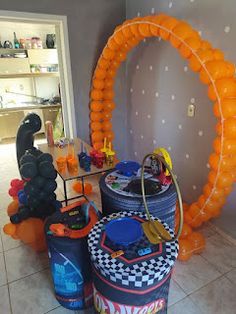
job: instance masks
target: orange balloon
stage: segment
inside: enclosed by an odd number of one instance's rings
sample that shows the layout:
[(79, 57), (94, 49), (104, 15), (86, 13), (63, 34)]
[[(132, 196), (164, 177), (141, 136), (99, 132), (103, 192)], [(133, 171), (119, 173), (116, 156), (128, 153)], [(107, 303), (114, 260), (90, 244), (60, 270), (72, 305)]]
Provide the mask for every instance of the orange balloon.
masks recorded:
[(102, 113), (98, 112), (92, 112), (91, 111), (90, 116), (91, 121), (98, 122), (102, 120)]
[(179, 22), (176, 18), (172, 17), (166, 17), (160, 25), (166, 29), (160, 29), (159, 34), (160, 37), (165, 40), (169, 39), (170, 35), (170, 31), (179, 24)]
[(226, 187), (231, 185), (233, 181), (232, 174), (231, 176), (230, 172), (220, 172), (220, 173), (217, 179), (216, 184), (217, 187), (222, 188)]
[(211, 153), (213, 154), (210, 154), (209, 159), (208, 161), (210, 166), (213, 170), (217, 170), (219, 165), (220, 155), (215, 153)]
[(100, 131), (102, 128), (102, 124), (99, 122), (92, 122), (90, 126), (91, 130), (94, 131)]
[(201, 49), (204, 50), (208, 50), (212, 48), (210, 43), (208, 41), (204, 40), (202, 40), (201, 43)]
[(107, 75), (106, 78), (111, 79), (113, 79), (114, 78), (116, 74), (116, 70), (112, 69), (113, 68), (109, 68), (107, 71)]
[(126, 53), (122, 51), (118, 51), (116, 55), (116, 59), (115, 60), (120, 63), (121, 62), (122, 62), (126, 60), (127, 54)]
[(103, 89), (105, 84), (104, 85), (104, 80), (97, 79), (95, 78), (92, 83), (94, 88), (97, 89), (101, 89), (102, 90)]
[[(118, 69), (121, 63), (121, 61), (114, 59), (111, 63), (111, 64), (110, 68), (115, 71)], [(121, 50), (117, 51), (117, 54), (121, 53), (125, 53)]]
[(19, 202), (18, 199), (13, 200), (10, 204), (9, 204), (7, 209), (7, 213), (9, 217), (17, 213), (18, 211), (19, 206)]
[(205, 239), (201, 233), (197, 232), (192, 232), (188, 237), (188, 239), (190, 242), (194, 252), (194, 254), (198, 254), (202, 252), (204, 250), (205, 246)]
[(210, 171), (208, 175), (208, 180), (211, 185), (214, 186), (216, 180), (217, 172), (213, 170), (214, 171)]
[(94, 76), (95, 78), (100, 79), (104, 79), (106, 76), (106, 69), (105, 71), (102, 67), (101, 69), (99, 66), (95, 69)]
[(107, 47), (106, 46), (103, 50), (102, 55), (104, 59), (109, 60), (113, 59), (115, 56), (115, 54), (114, 50), (111, 49)]
[(231, 139), (235, 139), (236, 137), (236, 117), (231, 117), (233, 118), (226, 119), (224, 122), (224, 136), (225, 136), (230, 139), (231, 137)]
[(76, 193), (81, 194), (82, 192), (82, 185), (81, 181), (76, 181), (72, 184), (72, 188)]
[(123, 34), (121, 30), (118, 30), (117, 32), (116, 30), (113, 36), (114, 36), (114, 40), (120, 47), (126, 40), (126, 39)]
[(109, 111), (103, 111), (103, 115), (102, 116), (104, 121), (111, 120), (112, 116), (111, 112)]
[(231, 184), (230, 186), (224, 187), (224, 189), (223, 190), (226, 196), (230, 194), (233, 190), (233, 186)]
[(92, 132), (91, 138), (92, 136), (92, 140), (93, 144), (95, 142), (100, 142), (102, 141), (104, 137), (103, 132), (97, 131), (96, 132)]
[(145, 23), (140, 24), (138, 26), (138, 30), (141, 35), (141, 36), (145, 37), (149, 37), (153, 35), (152, 34), (149, 27), (149, 24)]
[(168, 16), (164, 14), (159, 14), (161, 15), (155, 16), (152, 17), (150, 22), (153, 23), (150, 26), (150, 31), (152, 35), (157, 37), (158, 35), (159, 37), (160, 31), (161, 30), (158, 26), (162, 24), (163, 21), (164, 23), (164, 20), (168, 18)]
[(171, 35), (170, 40), (171, 45), (176, 48), (178, 48), (182, 43), (182, 41), (180, 39), (184, 40), (192, 35), (194, 31), (193, 30), (189, 24), (185, 22), (181, 22), (177, 24), (178, 25), (174, 27), (173, 30), (174, 35)]
[(91, 97), (91, 99), (96, 101), (98, 100), (102, 100), (103, 98), (103, 92), (100, 90), (96, 89), (92, 89), (90, 97)]
[(210, 195), (212, 200), (216, 200), (220, 199), (225, 196), (224, 190), (223, 190), (219, 188), (213, 188), (210, 184), (206, 184), (203, 189), (204, 194), (206, 197), (207, 199)]
[(211, 80), (215, 80), (228, 77), (229, 78), (234, 76), (235, 68), (235, 66), (231, 63), (226, 61), (220, 60), (213, 60), (206, 62), (206, 64), (205, 65), (208, 72), (208, 73), (203, 69), (201, 69), (200, 74), (200, 80), (205, 84), (209, 84), (212, 82), (211, 81), (210, 77), (213, 79)]
[(108, 47), (112, 50), (116, 50), (115, 51), (119, 49), (120, 47), (120, 46), (114, 39), (114, 37), (110, 37), (108, 41), (108, 45), (107, 43)]
[[(215, 83), (216, 89), (220, 98), (236, 97), (236, 79), (234, 78), (223, 78), (215, 81)], [(208, 95), (210, 99), (214, 101), (217, 99), (217, 95), (215, 91), (214, 86), (211, 84), (208, 89)]]
[(105, 132), (104, 133), (104, 138), (107, 138), (108, 141), (112, 141), (114, 138), (114, 133), (111, 131), (107, 131)]
[(204, 195), (200, 195), (197, 201), (197, 204), (200, 209), (203, 207), (206, 201), (206, 199)]
[(133, 36), (135, 37), (131, 37), (127, 42), (127, 43), (130, 48), (131, 49), (137, 46), (141, 40), (141, 38), (137, 37)]
[(22, 241), (26, 244), (28, 244), (40, 242), (44, 240), (45, 239), (44, 234), (44, 224), (42, 220), (37, 218), (27, 218), (29, 219), (25, 220), (19, 224), (18, 223), (17, 234)]
[(219, 210), (221, 206), (218, 202), (218, 201), (209, 200), (206, 205), (205, 207), (205, 211), (210, 214), (213, 218), (215, 215)]
[(130, 26), (131, 33), (136, 37), (142, 37), (140, 33), (138, 27), (139, 29), (139, 23), (135, 23), (140, 21), (143, 20), (139, 17), (135, 17), (137, 18), (132, 19), (132, 24)]
[(114, 91), (111, 89), (107, 89), (103, 90), (103, 96), (104, 100), (112, 100), (114, 97)]
[[(223, 116), (226, 119), (231, 117), (236, 116), (236, 98), (228, 98), (224, 99), (221, 99), (221, 108)], [(215, 117), (220, 117), (220, 113), (219, 104), (217, 101), (214, 105), (214, 114), (217, 116)]]
[[(232, 139), (224, 138), (223, 143), (222, 151), (223, 155), (228, 155), (235, 154), (236, 152), (236, 140)], [(213, 147), (215, 152), (218, 154), (222, 153), (221, 152), (221, 145), (222, 147), (221, 138), (217, 136), (213, 143)]]
[(98, 64), (99, 68), (103, 69), (104, 70), (105, 70), (109, 67), (110, 63), (110, 62), (111, 61), (107, 60), (101, 56), (99, 59)]
[(186, 38), (184, 43), (180, 45), (180, 53), (182, 57), (186, 58), (190, 58), (190, 57), (192, 54), (193, 53), (192, 50), (196, 51), (200, 47), (201, 43), (200, 39), (195, 37), (188, 37), (190, 38)]
[(93, 101), (90, 103), (90, 107), (91, 111), (98, 112), (100, 112), (103, 108), (103, 103), (98, 101)]
[[(189, 65), (191, 69), (195, 72), (199, 72), (201, 70), (202, 66), (202, 64), (206, 63), (208, 61), (213, 59), (213, 51), (208, 49), (209, 50), (198, 49), (196, 52), (197, 56), (193, 55), (189, 58)], [(197, 57), (198, 55), (198, 59)]]
[(192, 233), (192, 229), (188, 224), (184, 223), (183, 226), (182, 231), (180, 237), (180, 239), (184, 239), (185, 238)]
[(193, 219), (192, 220), (190, 223), (190, 226), (195, 228), (200, 226), (202, 223), (202, 221), (200, 217), (200, 209), (197, 203), (194, 203), (190, 206), (189, 213)]
[(107, 111), (111, 111), (115, 109), (115, 103), (109, 100), (105, 100), (103, 103), (104, 109), (102, 110)]
[(223, 60), (224, 59), (224, 55), (222, 51), (219, 49), (213, 49), (213, 55), (215, 60)]
[(84, 194), (87, 195), (91, 194), (93, 189), (92, 190), (92, 185), (91, 184), (86, 182), (84, 186)]
[(131, 22), (130, 20), (126, 20), (122, 25), (122, 26), (121, 30), (123, 35), (124, 35), (124, 37), (128, 39), (128, 38), (132, 37), (133, 34), (132, 33), (129, 25), (127, 25), (131, 23)]
[(15, 234), (16, 232), (16, 225), (11, 223), (7, 223), (9, 224), (4, 225), (3, 229), (4, 233), (11, 236)]
[(110, 131), (112, 128), (112, 123), (109, 121), (104, 121), (102, 124), (102, 129), (105, 131)]
[(108, 89), (113, 87), (114, 83), (114, 80), (112, 79), (107, 78), (104, 82), (104, 88)]
[(184, 213), (184, 221), (186, 224), (190, 224), (193, 219), (188, 211), (187, 211), (185, 212)]
[(182, 261), (186, 261), (190, 259), (193, 253), (191, 252), (193, 251), (192, 244), (189, 240), (185, 239), (179, 239), (179, 249), (178, 260)]
[(93, 148), (96, 150), (101, 150), (99, 149), (103, 148), (104, 145), (103, 142), (96, 142), (94, 143), (93, 144)]

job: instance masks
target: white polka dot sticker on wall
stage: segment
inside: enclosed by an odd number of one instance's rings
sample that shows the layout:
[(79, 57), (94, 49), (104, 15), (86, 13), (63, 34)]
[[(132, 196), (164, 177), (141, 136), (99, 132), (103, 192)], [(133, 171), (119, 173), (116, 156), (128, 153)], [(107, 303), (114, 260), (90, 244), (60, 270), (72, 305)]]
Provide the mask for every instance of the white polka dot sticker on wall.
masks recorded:
[(144, 44), (146, 42), (146, 38), (144, 38), (143, 40)]
[(190, 0), (191, 4), (192, 3), (196, 0)]
[(139, 65), (136, 65), (136, 69), (139, 70)]
[(159, 43), (162, 39), (160, 36), (158, 39)]
[(189, 154), (187, 154), (185, 155), (186, 159), (189, 159), (190, 155), (189, 157)]
[(134, 155), (137, 156), (137, 152), (134, 152)]
[(229, 33), (231, 29), (230, 26), (225, 26), (224, 28), (224, 32), (227, 33)]
[(139, 11), (137, 14), (138, 17), (141, 15)]
[(194, 185), (192, 186), (193, 190), (196, 190), (197, 189), (196, 185)]
[(198, 31), (198, 33), (201, 37), (202, 35), (202, 31)]
[(151, 119), (151, 115), (149, 113), (147, 116), (148, 119)]
[(182, 130), (180, 129), (182, 129), (182, 125), (180, 123), (178, 126), (178, 129)]
[(154, 14), (155, 12), (155, 8), (151, 8), (151, 14)]
[(150, 72), (151, 71), (153, 70), (153, 66), (151, 64), (149, 67)]
[(155, 146), (157, 143), (157, 142), (154, 138), (153, 143)]
[(172, 149), (170, 145), (168, 148), (168, 151), (172, 151), (170, 150)]
[(210, 164), (208, 163), (207, 162), (206, 166), (209, 170), (210, 168)]
[(141, 137), (139, 138), (144, 139), (144, 136), (142, 135), (139, 136)]
[(175, 94), (171, 95), (171, 100), (174, 101), (175, 99), (175, 95), (173, 95)]
[(199, 130), (198, 134), (200, 137), (203, 136), (203, 131), (201, 130)]
[(172, 8), (173, 4), (174, 3), (170, 2), (169, 3), (168, 7), (171, 8)]
[(188, 70), (188, 66), (184, 66), (184, 72), (187, 72)]
[(145, 94), (145, 90), (142, 90), (142, 94), (144, 95)]
[(130, 130), (130, 134), (133, 134), (133, 130), (131, 128)]
[(133, 93), (133, 88), (130, 88), (130, 93)]
[(166, 120), (165, 122), (165, 119), (162, 119), (162, 124), (165, 124)]
[(155, 94), (156, 99), (157, 98), (159, 97), (159, 93), (157, 91)]
[(138, 111), (137, 112), (136, 110), (135, 115), (138, 116)]
[(191, 98), (190, 101), (193, 105), (195, 102), (195, 98)]
[(169, 71), (169, 67), (167, 66), (166, 65), (164, 69), (166, 72)]

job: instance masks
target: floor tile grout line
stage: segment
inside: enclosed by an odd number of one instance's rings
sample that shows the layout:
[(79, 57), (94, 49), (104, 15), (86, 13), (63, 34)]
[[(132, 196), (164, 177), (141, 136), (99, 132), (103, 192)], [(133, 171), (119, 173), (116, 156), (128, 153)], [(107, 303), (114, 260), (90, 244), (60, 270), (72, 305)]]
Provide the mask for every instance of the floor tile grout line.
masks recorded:
[[(223, 274), (219, 267), (217, 266), (210, 261), (204, 256), (201, 254), (200, 255), (209, 265), (214, 267), (215, 269), (216, 270), (221, 274), (223, 275), (228, 272), (228, 270), (225, 272)], [(232, 266), (230, 270), (229, 271), (234, 267)]]
[(44, 271), (51, 268), (49, 267), (51, 266), (49, 266), (42, 268), (42, 269), (28, 275), (27, 275), (15, 280), (9, 281), (8, 284), (10, 284), (14, 283), (23, 279), (25, 279), (31, 276), (39, 273)]
[[(8, 279), (8, 277), (6, 265), (5, 252), (3, 251), (4, 266), (5, 270), (6, 277), (7, 283), (8, 294), (9, 302), (10, 310), (11, 314), (13, 313), (11, 301), (10, 289)], [(2, 234), (0, 233), (1, 243), (3, 248), (3, 245)]]

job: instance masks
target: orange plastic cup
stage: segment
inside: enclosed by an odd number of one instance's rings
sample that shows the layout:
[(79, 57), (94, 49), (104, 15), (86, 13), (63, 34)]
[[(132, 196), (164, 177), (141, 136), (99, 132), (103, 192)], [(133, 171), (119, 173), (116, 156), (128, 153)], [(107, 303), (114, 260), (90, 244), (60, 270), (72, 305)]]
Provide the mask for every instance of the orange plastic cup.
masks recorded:
[(78, 172), (78, 160), (75, 158), (69, 158), (71, 159), (67, 159), (67, 163), (68, 171), (72, 173), (74, 173)]
[(59, 157), (57, 159), (56, 158), (57, 168), (59, 172), (64, 172), (66, 169), (67, 165), (67, 161), (66, 157), (61, 157), (63, 156)]

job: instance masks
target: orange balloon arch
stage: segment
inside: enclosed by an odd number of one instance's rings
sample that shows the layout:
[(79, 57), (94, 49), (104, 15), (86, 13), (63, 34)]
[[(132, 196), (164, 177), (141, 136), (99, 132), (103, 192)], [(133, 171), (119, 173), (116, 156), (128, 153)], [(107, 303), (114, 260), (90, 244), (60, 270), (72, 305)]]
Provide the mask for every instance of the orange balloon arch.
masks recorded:
[[(190, 257), (188, 252), (199, 252), (196, 244), (198, 239), (201, 243), (205, 242), (191, 230), (211, 218), (219, 216), (221, 207), (225, 204), (226, 198), (231, 191), (236, 177), (236, 89), (235, 68), (233, 64), (224, 60), (224, 54), (218, 49), (214, 49), (208, 41), (202, 40), (198, 32), (185, 22), (164, 14), (156, 16), (139, 17), (126, 21), (121, 25), (117, 27), (105, 46), (99, 59), (93, 76), (91, 93), (90, 112), (91, 141), (94, 148), (99, 150), (103, 145), (103, 140), (106, 136), (109, 141), (113, 141), (114, 137), (111, 120), (112, 112), (115, 107), (113, 88), (117, 71), (120, 65), (126, 58), (129, 51), (145, 38), (152, 37), (160, 37), (164, 40), (169, 41), (173, 47), (178, 49), (181, 56), (189, 61), (189, 66), (194, 72), (198, 72), (202, 83), (208, 85), (208, 96), (214, 103), (213, 111), (218, 120), (216, 127), (216, 137), (213, 144), (213, 151), (209, 157), (209, 164), (211, 169), (208, 176), (208, 181), (203, 188), (203, 191), (198, 200), (189, 206), (185, 204), (184, 221), (184, 229), (186, 234), (180, 241), (180, 259), (185, 260)], [(192, 238), (196, 239), (195, 244), (196, 251), (193, 250), (194, 244), (190, 243)]]

